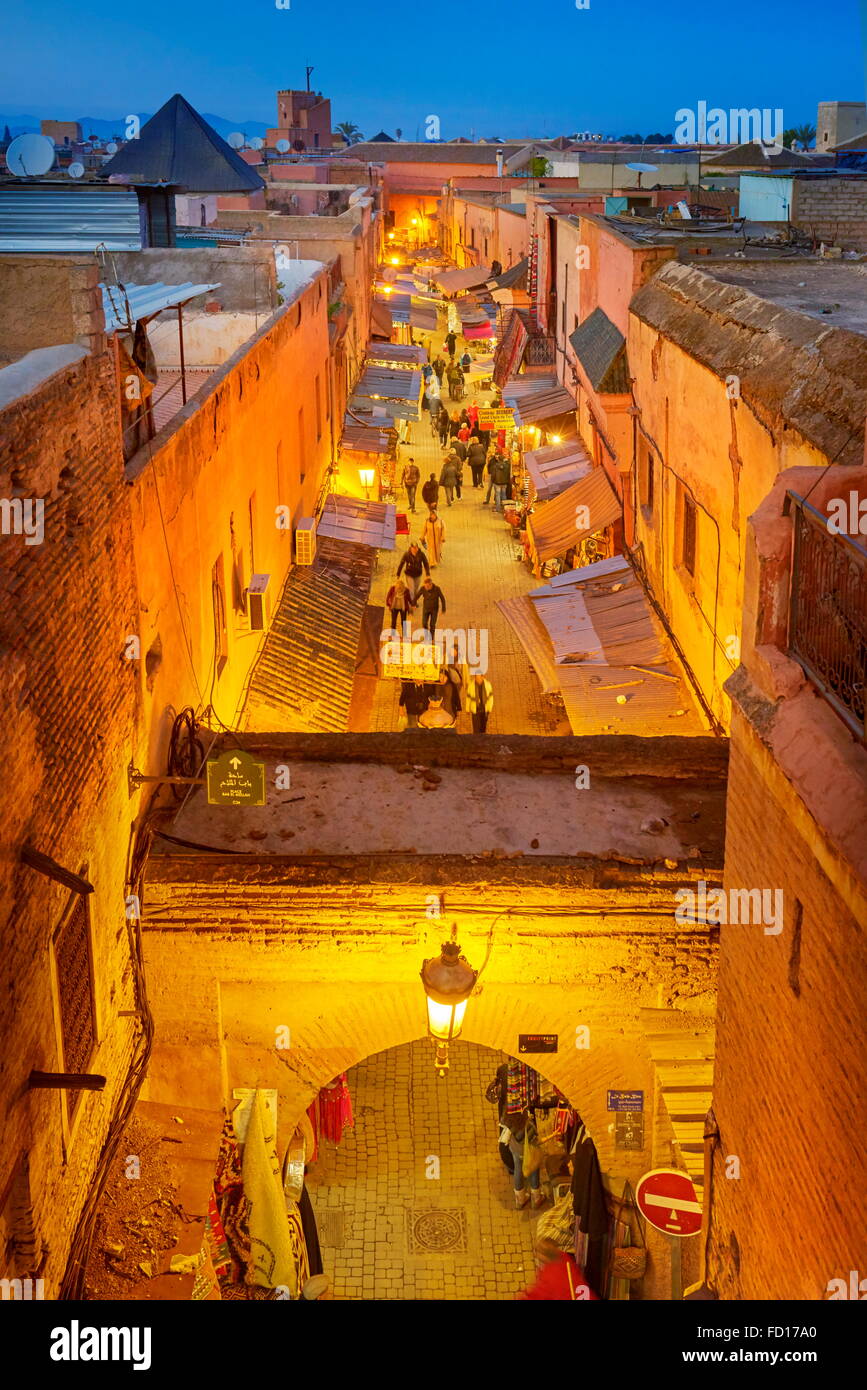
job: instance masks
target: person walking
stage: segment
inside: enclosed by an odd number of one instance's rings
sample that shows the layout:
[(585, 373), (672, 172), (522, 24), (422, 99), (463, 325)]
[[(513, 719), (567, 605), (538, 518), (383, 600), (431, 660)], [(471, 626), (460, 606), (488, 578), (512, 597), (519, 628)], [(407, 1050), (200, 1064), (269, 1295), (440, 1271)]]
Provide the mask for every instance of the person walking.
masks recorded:
[(466, 444), (459, 436), (452, 441), (451, 452), (456, 454), (461, 463), (466, 462), (468, 449)]
[(457, 680), (453, 679), (449, 669), (442, 668), (439, 674), (438, 681), (426, 687), (426, 694), (430, 700), (436, 699), (441, 700), (443, 708), (455, 722), (462, 707), (460, 695), (459, 675)]
[(454, 331), (450, 330), (447, 334), (445, 340), (445, 344), (450, 357), (455, 358), (456, 336)]
[(447, 456), (443, 464), (439, 480), (439, 484), (445, 489), (448, 507), (452, 506), (457, 478), (457, 468), (458, 460), (456, 455), (450, 452)]
[(457, 500), (461, 500), (463, 479), (463, 471), (464, 461), (459, 452), (457, 447), (462, 442), (458, 440), (453, 448), (452, 452), (454, 456), (454, 463), (456, 474), (455, 491)]
[(473, 733), (478, 734), (486, 733), (488, 719), (493, 707), (493, 691), (492, 686), (483, 673), (479, 672), (468, 677), (466, 685), (466, 707), (472, 718)]
[(407, 728), (418, 728), (419, 720), (428, 707), (428, 697), (424, 683), (406, 680), (402, 682), (399, 708), (403, 710)]
[(509, 1148), (514, 1161), (513, 1180), (516, 1208), (522, 1210), (531, 1200), (534, 1208), (542, 1206), (546, 1198), (540, 1187), (540, 1174), (538, 1168), (525, 1179), (523, 1171), (523, 1154), (525, 1134), (529, 1118), (527, 1110), (519, 1112), (505, 1114), (505, 1123), (509, 1131)]
[(535, 1242), (535, 1250), (539, 1260), (539, 1267), (535, 1282), (516, 1296), (516, 1300), (567, 1301), (600, 1301), (597, 1294), (590, 1288), (584, 1273), (570, 1252), (559, 1247), (555, 1241), (543, 1237)]
[(473, 400), (467, 410), (467, 417), (472, 430), (478, 425), (479, 419), (479, 410), (477, 401)]
[(461, 427), (461, 422), (458, 414), (455, 410), (451, 416), (449, 423), (449, 437), (453, 439), (458, 437)]
[(420, 471), (413, 458), (410, 457), (404, 467), (400, 483), (406, 488), (409, 509), (412, 514), (416, 513), (415, 503), (418, 484), (420, 480)]
[(439, 436), (441, 447), (445, 448), (449, 437), (450, 419), (448, 410), (441, 400), (438, 418), (438, 424)]
[(421, 534), (421, 543), (426, 549), (429, 562), (432, 568), (437, 566), (441, 562), (445, 539), (445, 531), (443, 523), (438, 517), (435, 510), (431, 510), (424, 524)]
[(437, 378), (440, 389), (442, 386), (442, 382), (446, 367), (445, 361), (440, 352), (433, 363), (433, 368)]
[(509, 463), (502, 455), (497, 453), (493, 457), (492, 461), (491, 474), (494, 490), (494, 510), (502, 512), (504, 508), (504, 504), (510, 475)]
[(391, 624), (391, 629), (402, 636), (406, 624), (415, 605), (414, 599), (406, 582), (403, 578), (396, 578), (386, 594), (386, 607), (390, 610)]
[(488, 477), (488, 486), (486, 495), (482, 505), (489, 505), (494, 486), (494, 462), (497, 457), (496, 453), (492, 453), (487, 461), (486, 470)]
[(429, 362), (425, 362), (422, 366), (422, 374), (426, 385), (429, 381), (433, 373), (433, 369)]
[(417, 596), (419, 588), (419, 583), (423, 570), (428, 578), (430, 574), (430, 567), (426, 556), (421, 550), (417, 542), (411, 542), (408, 548), (404, 553), (398, 565), (397, 572), (398, 577), (405, 571), (406, 584), (414, 602)]
[(461, 369), (465, 376), (469, 375), (472, 361), (471, 357), (468, 351), (465, 351), (460, 360)]
[(485, 464), (485, 452), (479, 440), (471, 440), (467, 448), (467, 460), (472, 474), (473, 486), (476, 490), (481, 488)]
[(446, 601), (442, 589), (434, 583), (429, 572), (425, 576), (420, 592), (422, 607), (422, 620), (423, 626), (430, 634), (433, 641), (440, 609), (444, 614), (446, 610)]
[(430, 510), (435, 510), (438, 504), (439, 484), (434, 473), (432, 472), (429, 479), (422, 487), (422, 499)]

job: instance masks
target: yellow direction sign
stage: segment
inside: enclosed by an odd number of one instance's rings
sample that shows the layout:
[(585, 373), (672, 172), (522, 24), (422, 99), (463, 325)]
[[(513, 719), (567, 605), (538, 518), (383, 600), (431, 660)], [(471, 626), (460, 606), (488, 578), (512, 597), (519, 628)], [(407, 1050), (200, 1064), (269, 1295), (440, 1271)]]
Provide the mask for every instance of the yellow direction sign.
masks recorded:
[(479, 407), (479, 424), (482, 429), (492, 429), (509, 428), (514, 426), (514, 410), (510, 408), (488, 409)]
[(243, 750), (231, 749), (206, 763), (208, 805), (265, 805), (265, 763), (257, 760)]

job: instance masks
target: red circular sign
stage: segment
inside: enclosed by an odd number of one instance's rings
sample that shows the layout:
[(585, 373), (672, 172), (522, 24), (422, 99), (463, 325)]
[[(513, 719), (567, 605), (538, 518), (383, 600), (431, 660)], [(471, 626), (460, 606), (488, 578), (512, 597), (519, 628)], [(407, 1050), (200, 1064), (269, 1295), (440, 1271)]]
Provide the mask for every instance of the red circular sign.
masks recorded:
[(702, 1227), (702, 1209), (694, 1184), (687, 1173), (672, 1169), (651, 1170), (641, 1178), (636, 1189), (636, 1198), (639, 1209), (647, 1221), (657, 1229), (669, 1235), (682, 1237), (697, 1234)]

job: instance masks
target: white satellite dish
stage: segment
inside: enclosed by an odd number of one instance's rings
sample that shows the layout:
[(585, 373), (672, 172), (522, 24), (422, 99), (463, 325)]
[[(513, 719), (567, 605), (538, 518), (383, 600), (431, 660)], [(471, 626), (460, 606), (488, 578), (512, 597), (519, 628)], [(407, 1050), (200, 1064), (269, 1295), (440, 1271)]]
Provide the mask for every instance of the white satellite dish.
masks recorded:
[(232, 132), (227, 138), (227, 142), (232, 148), (237, 150), (242, 148), (245, 144), (245, 138), (243, 134), (239, 132)]
[(37, 177), (49, 172), (55, 161), (55, 149), (52, 140), (40, 134), (28, 133), (16, 137), (10, 144), (6, 152), (7, 170), (17, 177)]
[(69, 165), (68, 172), (69, 178), (78, 179), (84, 175), (85, 169), (84, 165), (79, 162), (75, 162)]
[(625, 167), (640, 173), (647, 172), (654, 172), (658, 170), (658, 166), (652, 164), (640, 162), (632, 162), (626, 164)]
[(260, 137), (253, 137), (249, 143), (251, 149), (256, 150), (262, 149), (264, 145), (264, 140)]
[(291, 147), (290, 143), (286, 138), (281, 138), (276, 143), (276, 148), (278, 152), (285, 153), (289, 151)]
[(119, 147), (117, 143), (111, 140), (105, 147), (107, 152), (111, 155), (117, 153)]

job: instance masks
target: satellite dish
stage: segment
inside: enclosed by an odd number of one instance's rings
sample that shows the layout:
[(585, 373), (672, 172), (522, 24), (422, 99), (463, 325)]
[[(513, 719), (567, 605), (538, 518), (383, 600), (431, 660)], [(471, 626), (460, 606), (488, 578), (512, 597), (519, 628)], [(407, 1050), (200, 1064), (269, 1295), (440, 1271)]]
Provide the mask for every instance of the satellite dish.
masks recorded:
[(6, 152), (7, 169), (17, 177), (37, 177), (49, 172), (55, 161), (55, 149), (52, 140), (40, 134), (27, 133), (13, 139)]
[(232, 148), (237, 150), (242, 148), (245, 144), (245, 138), (243, 134), (239, 132), (234, 132), (228, 135), (227, 142)]
[(112, 155), (117, 153), (119, 147), (117, 143), (111, 140), (105, 147), (107, 152)]
[(264, 144), (264, 140), (260, 137), (254, 137), (249, 141), (250, 148), (254, 150), (259, 150), (263, 148)]
[(68, 169), (68, 176), (74, 179), (78, 179), (82, 177), (85, 171), (84, 165), (79, 162), (73, 162)]
[(354, 206), (365, 196), (366, 190), (355, 190), (349, 197), (348, 202), (348, 206)]
[(288, 152), (291, 148), (290, 143), (287, 139), (281, 138), (276, 143), (277, 152), (284, 153)]
[(626, 168), (642, 173), (645, 172), (654, 172), (658, 170), (658, 166), (652, 164), (640, 162), (632, 162), (625, 165)]

